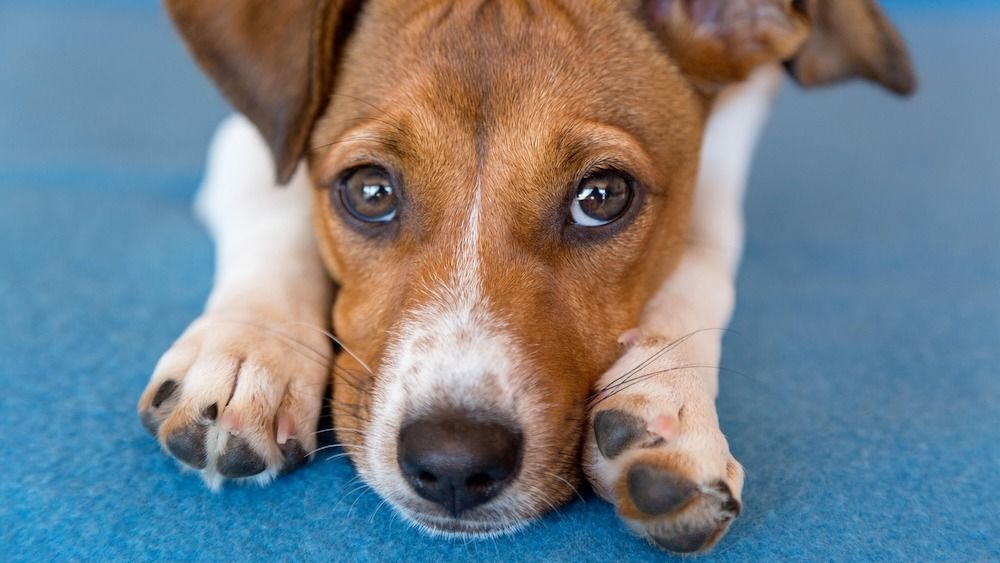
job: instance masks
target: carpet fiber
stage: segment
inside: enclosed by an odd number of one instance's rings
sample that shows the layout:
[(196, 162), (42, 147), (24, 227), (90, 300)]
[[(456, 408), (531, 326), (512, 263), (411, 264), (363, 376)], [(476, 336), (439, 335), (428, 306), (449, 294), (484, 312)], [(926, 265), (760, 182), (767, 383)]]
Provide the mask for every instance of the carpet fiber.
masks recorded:
[[(790, 86), (782, 96), (756, 162), (747, 204), (749, 236), (733, 328), (725, 343), (723, 380), (719, 413), (733, 449), (748, 471), (744, 514), (708, 560), (1000, 560), (1000, 277), (1000, 11), (981, 3), (947, 10), (895, 1), (891, 10), (910, 41), (923, 84), (917, 97), (904, 104), (861, 84), (806, 94)], [(148, 2), (11, 1), (0, 6), (0, 505), (0, 560), (144, 560), (629, 561), (662, 560), (665, 556), (628, 535), (608, 505), (592, 497), (569, 504), (513, 537), (467, 543), (426, 537), (407, 527), (371, 491), (357, 487), (354, 470), (344, 460), (320, 461), (263, 489), (234, 486), (212, 495), (194, 474), (182, 474), (140, 426), (133, 407), (158, 356), (199, 311), (210, 287), (213, 249), (189, 210), (210, 132), (227, 110), (186, 56), (157, 7)]]

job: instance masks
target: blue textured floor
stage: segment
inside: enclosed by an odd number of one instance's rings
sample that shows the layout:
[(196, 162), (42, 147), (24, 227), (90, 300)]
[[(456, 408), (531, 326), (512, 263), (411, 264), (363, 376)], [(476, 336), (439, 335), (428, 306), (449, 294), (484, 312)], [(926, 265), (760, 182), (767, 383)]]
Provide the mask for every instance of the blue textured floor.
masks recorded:
[[(1000, 11), (985, 6), (949, 11), (895, 2), (892, 9), (913, 47), (923, 86), (917, 99), (902, 104), (860, 85), (805, 96), (791, 88), (784, 94), (757, 161), (748, 203), (749, 237), (733, 334), (726, 341), (725, 363), (743, 375), (724, 375), (719, 412), (733, 448), (748, 470), (745, 513), (709, 560), (999, 560), (1000, 556), (1000, 116)], [(402, 525), (371, 492), (352, 489), (353, 470), (343, 460), (316, 463), (264, 489), (232, 488), (213, 496), (193, 475), (181, 475), (139, 425), (133, 406), (158, 355), (198, 312), (211, 282), (211, 247), (188, 210), (209, 134), (226, 109), (188, 60), (155, 6), (122, 0), (105, 3), (43, 1), (0, 4), (0, 483), (0, 560), (231, 559), (638, 561), (663, 557), (625, 533), (607, 504), (577, 501), (513, 538), (467, 544), (426, 538)]]

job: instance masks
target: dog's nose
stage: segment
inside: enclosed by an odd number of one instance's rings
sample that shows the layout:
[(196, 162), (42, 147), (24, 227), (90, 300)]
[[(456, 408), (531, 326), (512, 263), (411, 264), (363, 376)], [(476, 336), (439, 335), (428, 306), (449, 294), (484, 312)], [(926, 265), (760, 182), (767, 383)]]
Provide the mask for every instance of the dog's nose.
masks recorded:
[(463, 511), (482, 504), (494, 497), (515, 478), (520, 466), (522, 439), (521, 433), (500, 422), (473, 418), (462, 414), (430, 415), (406, 424), (399, 433), (397, 454), (398, 462), (404, 476), (419, 495), (441, 506), (455, 516)]

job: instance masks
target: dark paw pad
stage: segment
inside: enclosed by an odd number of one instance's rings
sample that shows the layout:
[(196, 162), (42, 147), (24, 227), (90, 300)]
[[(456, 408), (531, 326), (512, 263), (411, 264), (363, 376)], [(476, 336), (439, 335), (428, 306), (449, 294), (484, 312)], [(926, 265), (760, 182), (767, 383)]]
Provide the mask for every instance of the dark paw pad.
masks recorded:
[(673, 512), (680, 508), (693, 499), (698, 493), (698, 488), (694, 483), (669, 471), (645, 464), (638, 464), (630, 469), (627, 479), (627, 485), (628, 493), (633, 505), (639, 510), (650, 515), (659, 515)]
[(638, 418), (619, 410), (612, 410), (601, 411), (595, 416), (593, 425), (596, 443), (601, 454), (608, 459), (612, 459), (616, 457), (629, 446), (647, 434), (642, 421)]
[(280, 474), (283, 475), (294, 471), (307, 463), (308, 459), (305, 451), (299, 442), (293, 438), (288, 440), (285, 444), (279, 445), (284, 461)]
[[(678, 515), (656, 522), (648, 527), (649, 537), (659, 547), (676, 553), (690, 553), (708, 550), (724, 534), (729, 525), (740, 512), (739, 502), (733, 498), (730, 487), (720, 480), (694, 493), (694, 498), (682, 504), (683, 512)], [(659, 470), (668, 476), (669, 472)]]
[(216, 465), (218, 472), (225, 477), (234, 478), (239, 478), (253, 476), (265, 470), (266, 466), (264, 461), (250, 446), (244, 439), (231, 436), (225, 450), (218, 459)]
[(207, 460), (205, 441), (207, 428), (199, 424), (193, 423), (169, 435), (166, 440), (166, 447), (174, 457), (190, 466), (199, 469), (205, 468)]

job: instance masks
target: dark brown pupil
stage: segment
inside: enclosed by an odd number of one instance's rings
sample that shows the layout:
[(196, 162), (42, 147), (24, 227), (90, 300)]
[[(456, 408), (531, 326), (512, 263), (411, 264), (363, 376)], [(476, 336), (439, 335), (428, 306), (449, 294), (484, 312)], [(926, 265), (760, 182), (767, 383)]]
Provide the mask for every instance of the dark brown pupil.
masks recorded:
[(342, 190), (345, 207), (358, 219), (371, 222), (384, 222), (392, 220), (396, 214), (397, 200), (391, 180), (384, 169), (378, 167), (368, 166), (352, 172), (345, 182)]
[(627, 181), (620, 175), (612, 173), (601, 173), (587, 178), (582, 181), (577, 191), (576, 198), (579, 202), (581, 210), (590, 217), (599, 221), (610, 221), (621, 215), (627, 207), (631, 196), (631, 191)]

